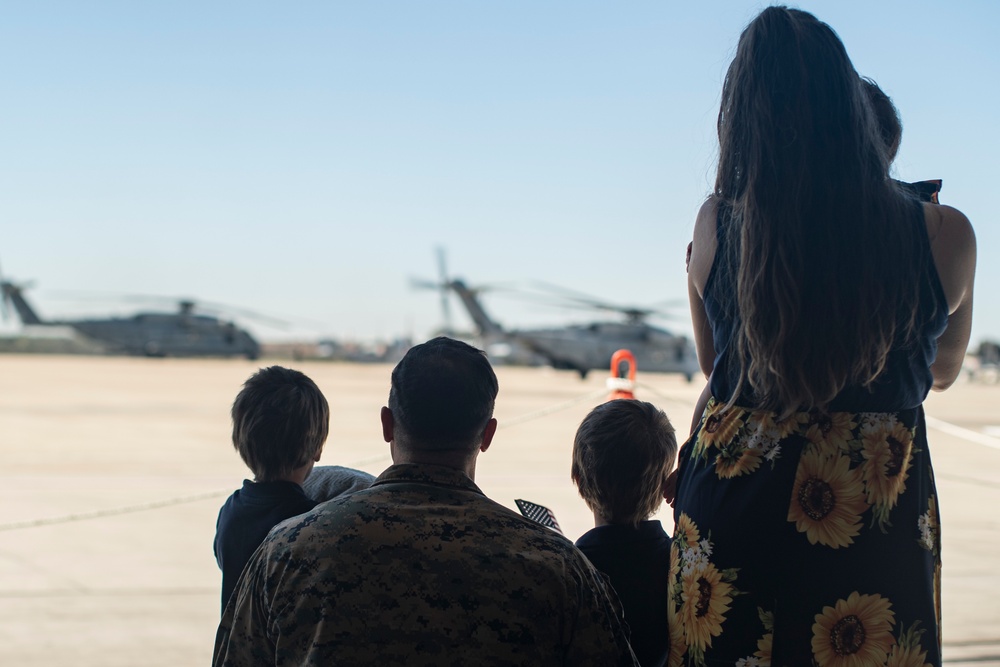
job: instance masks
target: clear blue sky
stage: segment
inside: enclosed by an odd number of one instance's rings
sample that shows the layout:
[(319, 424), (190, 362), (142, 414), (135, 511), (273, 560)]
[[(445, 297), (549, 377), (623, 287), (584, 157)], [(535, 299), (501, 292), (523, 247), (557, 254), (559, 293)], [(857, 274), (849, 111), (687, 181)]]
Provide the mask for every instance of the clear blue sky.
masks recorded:
[[(742, 27), (764, 4), (748, 2), (245, 2), (42, 2), (0, 2), (0, 265), (6, 276), (39, 282), (31, 294), (46, 316), (108, 311), (110, 306), (59, 301), (46, 292), (69, 289), (190, 296), (324, 322), (311, 330), (338, 336), (425, 335), (442, 321), (437, 296), (409, 289), (410, 276), (435, 277), (434, 246), (446, 245), (452, 273), (474, 283), (541, 279), (631, 304), (686, 298), (683, 257), (696, 211), (712, 185), (716, 148), (714, 124), (722, 78)], [(974, 338), (1000, 337), (1000, 310), (992, 293), (1000, 283), (994, 197), (1000, 146), (997, 130), (1000, 2), (841, 1), (800, 3), (836, 28), (860, 72), (877, 80), (901, 110), (905, 130), (895, 175), (906, 180), (944, 178), (942, 201), (965, 211), (977, 229), (980, 261)], [(589, 314), (547, 310), (494, 296), (486, 304), (506, 326), (589, 319)], [(673, 328), (689, 331), (686, 306)]]

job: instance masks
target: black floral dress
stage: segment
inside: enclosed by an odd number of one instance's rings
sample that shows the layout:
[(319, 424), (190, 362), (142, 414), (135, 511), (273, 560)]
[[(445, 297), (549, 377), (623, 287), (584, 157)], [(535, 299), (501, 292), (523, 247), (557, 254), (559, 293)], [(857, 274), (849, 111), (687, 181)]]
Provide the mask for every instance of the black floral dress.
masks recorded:
[[(869, 667), (878, 665), (916, 667), (940, 664), (940, 528), (938, 505), (921, 403), (931, 385), (929, 367), (936, 349), (933, 343), (947, 324), (944, 296), (931, 261), (929, 244), (914, 264), (927, 274), (920, 307), (926, 311), (922, 342), (891, 356), (886, 378), (873, 389), (848, 395), (824, 412), (799, 412), (780, 420), (774, 412), (747, 407), (724, 408), (724, 401), (711, 399), (694, 434), (681, 449), (670, 574), (669, 627), (672, 645), (668, 665), (801, 666)], [(737, 323), (727, 317), (715, 299), (720, 282), (716, 265), (706, 287), (705, 303), (715, 340), (728, 340)], [(714, 396), (731, 396), (732, 368), (724, 348), (716, 361), (711, 390)], [(915, 213), (915, 229), (924, 235), (923, 218)]]
[(940, 664), (940, 533), (935, 488), (920, 409), (898, 413), (799, 413), (779, 422), (772, 413), (738, 408), (723, 411), (721, 403), (711, 400), (697, 431), (683, 449), (671, 560), (670, 623), (672, 646), (670, 665), (827, 665), (846, 666)]

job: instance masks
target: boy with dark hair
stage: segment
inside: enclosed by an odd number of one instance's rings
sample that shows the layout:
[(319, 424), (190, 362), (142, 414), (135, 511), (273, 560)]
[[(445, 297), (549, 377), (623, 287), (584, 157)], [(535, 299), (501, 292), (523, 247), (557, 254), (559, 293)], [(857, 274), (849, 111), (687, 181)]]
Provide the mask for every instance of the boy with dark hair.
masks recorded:
[(659, 521), (649, 520), (663, 502), (665, 484), (678, 450), (674, 430), (665, 413), (649, 403), (630, 399), (608, 401), (594, 408), (581, 423), (574, 440), (572, 478), (595, 518), (595, 527), (577, 540), (576, 545), (611, 582), (621, 601), (631, 633), (630, 641), (637, 658), (644, 667), (665, 664), (669, 650), (669, 635), (667, 631), (668, 575), (670, 560), (670, 538), (663, 530)]
[[(232, 440), (235, 448), (254, 475), (254, 481), (244, 480), (243, 487), (232, 494), (220, 510), (214, 546), (215, 555), (223, 574), (222, 591), (222, 608), (226, 605), (244, 567), (257, 547), (276, 524), (313, 509), (320, 501), (369, 486), (374, 478), (366, 473), (336, 466), (317, 469), (315, 478), (309, 476), (319, 459), (328, 434), (330, 413), (327, 401), (315, 383), (301, 372), (277, 366), (260, 370), (248, 379), (234, 401), (231, 412), (233, 424)], [(316, 482), (310, 494), (303, 486), (307, 477)]]
[[(862, 77), (861, 83), (876, 120), (876, 124), (886, 153), (887, 161), (890, 165), (895, 159), (901, 143), (902, 125), (899, 113), (892, 101), (873, 79)], [(939, 205), (939, 193), (943, 184), (939, 178), (911, 183), (897, 180), (898, 186), (919, 200)]]

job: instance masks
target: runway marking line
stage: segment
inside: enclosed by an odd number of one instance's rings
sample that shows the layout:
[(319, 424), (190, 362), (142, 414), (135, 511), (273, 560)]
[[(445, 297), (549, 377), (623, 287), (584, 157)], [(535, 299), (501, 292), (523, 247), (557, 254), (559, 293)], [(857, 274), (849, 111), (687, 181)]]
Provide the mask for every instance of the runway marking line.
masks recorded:
[(971, 442), (995, 449), (1000, 450), (1000, 439), (973, 430), (958, 426), (934, 417), (928, 415), (925, 417), (927, 426), (941, 432), (961, 438)]

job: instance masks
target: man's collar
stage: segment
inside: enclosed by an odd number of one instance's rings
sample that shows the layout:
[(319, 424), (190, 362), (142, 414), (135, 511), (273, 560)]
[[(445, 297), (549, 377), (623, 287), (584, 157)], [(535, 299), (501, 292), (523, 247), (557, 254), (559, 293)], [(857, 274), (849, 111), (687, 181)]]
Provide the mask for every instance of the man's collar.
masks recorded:
[(377, 477), (372, 487), (385, 484), (398, 483), (419, 483), (450, 487), (469, 491), (484, 495), (477, 485), (463, 471), (450, 467), (428, 464), (407, 463), (392, 465)]

